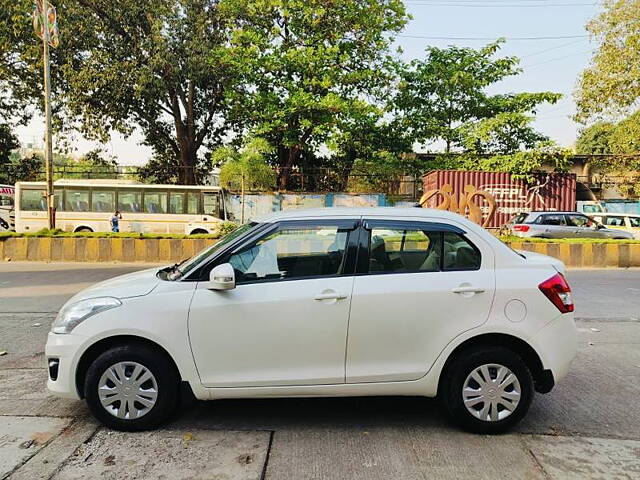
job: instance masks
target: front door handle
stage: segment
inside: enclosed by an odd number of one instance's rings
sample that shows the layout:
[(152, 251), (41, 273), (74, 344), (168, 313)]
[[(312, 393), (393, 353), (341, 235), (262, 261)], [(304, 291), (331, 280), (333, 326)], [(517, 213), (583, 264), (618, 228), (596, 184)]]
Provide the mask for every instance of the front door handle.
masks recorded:
[(319, 301), (324, 300), (339, 300), (347, 298), (346, 294), (333, 291), (329, 292), (324, 292), (319, 294), (314, 297), (314, 299)]
[(486, 290), (484, 288), (471, 286), (461, 286), (451, 289), (452, 293), (462, 294), (467, 293), (482, 293)]

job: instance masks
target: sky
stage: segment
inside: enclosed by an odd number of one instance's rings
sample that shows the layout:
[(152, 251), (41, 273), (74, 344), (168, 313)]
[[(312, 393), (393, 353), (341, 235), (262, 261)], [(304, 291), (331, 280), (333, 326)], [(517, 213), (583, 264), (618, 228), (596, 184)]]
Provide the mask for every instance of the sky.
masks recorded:
[[(404, 60), (424, 57), (425, 46), (445, 47), (449, 45), (480, 47), (500, 37), (508, 39), (501, 49), (501, 54), (519, 56), (521, 60), (522, 74), (504, 80), (492, 88), (492, 93), (552, 91), (565, 95), (556, 105), (541, 105), (534, 126), (562, 146), (570, 147), (574, 144), (579, 127), (570, 118), (575, 111), (573, 96), (579, 74), (589, 63), (594, 47), (585, 30), (586, 23), (601, 11), (600, 3), (587, 0), (405, 0), (408, 11), (413, 17), (395, 42), (403, 51)], [(115, 134), (103, 148), (123, 165), (142, 165), (149, 159), (151, 152), (149, 148), (139, 145), (140, 137), (135, 134), (127, 139)], [(15, 130), (23, 144), (42, 144), (44, 119), (38, 117), (24, 127)], [(74, 143), (77, 147), (76, 156), (100, 145), (77, 136)]]

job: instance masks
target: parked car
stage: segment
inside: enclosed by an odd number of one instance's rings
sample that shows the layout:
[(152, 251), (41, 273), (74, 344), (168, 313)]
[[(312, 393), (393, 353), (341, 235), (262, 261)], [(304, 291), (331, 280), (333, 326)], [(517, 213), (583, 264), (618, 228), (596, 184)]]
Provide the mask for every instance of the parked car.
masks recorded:
[(512, 234), (520, 237), (555, 238), (591, 238), (614, 239), (634, 239), (633, 234), (621, 230), (609, 229), (586, 215), (575, 212), (565, 212), (539, 211), (538, 212), (522, 213), (513, 218), (506, 227)]
[(620, 213), (604, 213), (602, 214), (596, 214), (589, 216), (598, 222), (603, 224), (607, 229), (623, 230), (632, 233), (636, 239), (640, 239), (640, 215)]
[(508, 429), (526, 414), (535, 392), (546, 393), (565, 376), (577, 349), (571, 292), (564, 275), (564, 265), (541, 255), (526, 257), (517, 253), (479, 226), (459, 215), (444, 211), (409, 208), (333, 209), (286, 211), (243, 226), (182, 264), (124, 275), (90, 287), (69, 300), (57, 315), (46, 345), (49, 391), (66, 398), (85, 398), (91, 411), (104, 425), (123, 430), (148, 429), (166, 421), (176, 408), (180, 391), (190, 390), (201, 401), (225, 398), (396, 395), (439, 397), (455, 422), (472, 431), (494, 433)]

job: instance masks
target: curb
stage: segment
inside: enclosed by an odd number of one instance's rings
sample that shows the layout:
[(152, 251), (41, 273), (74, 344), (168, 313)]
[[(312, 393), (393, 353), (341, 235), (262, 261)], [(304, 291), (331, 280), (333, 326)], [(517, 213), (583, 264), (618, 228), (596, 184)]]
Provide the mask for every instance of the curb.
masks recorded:
[[(178, 262), (193, 255), (216, 242), (216, 239), (146, 239), (124, 238), (66, 238), (44, 237), (10, 237), (0, 240), (0, 260), (8, 258), (14, 261), (71, 262), (116, 262), (167, 263)], [(560, 259), (568, 268), (619, 268), (640, 267), (640, 244), (574, 243), (547, 243), (513, 242), (509, 244), (513, 249), (531, 251)]]

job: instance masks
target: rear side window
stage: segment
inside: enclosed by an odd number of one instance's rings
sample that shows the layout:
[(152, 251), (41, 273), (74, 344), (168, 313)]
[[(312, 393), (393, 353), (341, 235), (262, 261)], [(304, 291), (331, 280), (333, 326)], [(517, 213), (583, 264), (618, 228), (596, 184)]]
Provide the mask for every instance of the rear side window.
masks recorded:
[(548, 215), (544, 215), (540, 216), (536, 223), (545, 225), (564, 226), (566, 225), (565, 219), (564, 215), (560, 214), (552, 214)]
[(512, 221), (513, 224), (519, 224), (524, 223), (528, 216), (528, 213), (521, 213), (514, 217)]
[(471, 242), (461, 235), (453, 233), (443, 233), (443, 270), (479, 270), (481, 263), (481, 256), (479, 250)]
[(640, 228), (640, 217), (626, 217), (629, 219), (630, 225), (631, 227), (636, 228)]
[(374, 228), (371, 232), (371, 237), (369, 253), (369, 273), (391, 273), (428, 272), (439, 271), (441, 262), (440, 232), (426, 232), (422, 230)]
[(416, 227), (410, 228), (399, 228), (373, 227), (370, 233), (368, 268), (368, 273), (372, 274), (391, 273), (409, 273), (470, 270), (479, 270), (481, 263), (481, 255), (479, 250), (467, 239), (461, 234), (440, 230), (432, 231)]

